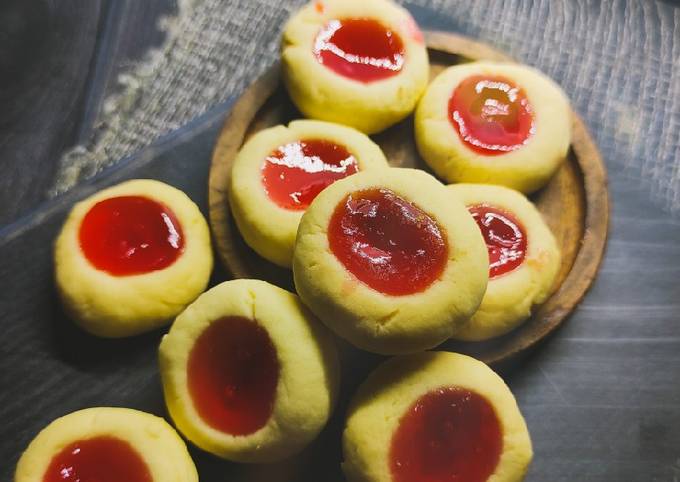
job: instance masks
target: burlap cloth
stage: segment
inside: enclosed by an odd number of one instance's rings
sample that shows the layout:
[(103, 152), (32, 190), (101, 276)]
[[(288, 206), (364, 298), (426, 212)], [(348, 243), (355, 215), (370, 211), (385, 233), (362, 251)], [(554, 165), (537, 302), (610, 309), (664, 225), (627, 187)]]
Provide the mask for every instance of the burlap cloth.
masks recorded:
[[(401, 3), (413, 10), (428, 8), (437, 12), (437, 21), (492, 44), (521, 61), (536, 66), (558, 81), (570, 96), (578, 112), (582, 114), (601, 147), (609, 169), (624, 172), (627, 177), (641, 180), (655, 202), (675, 214), (680, 213), (680, 10), (667, 4), (648, 1), (604, 0), (415, 0)], [(109, 99), (96, 124), (95, 133), (90, 141), (66, 154), (61, 161), (58, 181), (51, 192), (61, 192), (182, 125), (238, 92), (277, 58), (281, 30), (286, 19), (305, 0), (179, 0), (178, 16), (163, 21), (168, 33), (164, 46), (148, 61), (139, 65), (121, 79), (125, 84), (121, 94)]]

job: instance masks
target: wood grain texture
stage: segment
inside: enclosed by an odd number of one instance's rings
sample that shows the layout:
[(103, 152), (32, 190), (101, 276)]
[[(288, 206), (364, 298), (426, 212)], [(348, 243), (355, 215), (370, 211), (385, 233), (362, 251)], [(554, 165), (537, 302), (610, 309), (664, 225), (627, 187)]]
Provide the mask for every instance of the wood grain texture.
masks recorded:
[[(680, 482), (680, 274), (680, 223), (659, 208), (667, 205), (661, 192), (651, 196), (657, 178), (671, 182), (675, 159), (680, 159), (677, 134), (680, 79), (673, 71), (680, 62), (680, 18), (670, 5), (652, 1), (616, 0), (437, 0), (429, 2), (436, 10), (423, 9), (419, 0), (406, 2), (419, 21), (430, 28), (451, 29), (479, 38), (547, 72), (565, 87), (595, 137), (608, 166), (612, 206), (609, 241), (601, 269), (582, 303), (551, 337), (502, 372), (529, 424), (535, 455), (526, 482)], [(223, 121), (224, 105), (190, 126), (171, 140), (142, 151), (123, 168), (93, 182), (88, 182), (9, 228), (0, 229), (0, 455), (0, 480), (10, 481), (17, 458), (37, 432), (56, 417), (87, 406), (125, 406), (165, 415), (155, 358), (160, 332), (136, 339), (104, 343), (78, 332), (61, 312), (53, 292), (50, 247), (71, 204), (96, 190), (127, 178), (146, 177), (158, 178), (185, 190), (207, 212), (205, 191), (212, 147)], [(268, 466), (247, 466), (225, 463), (191, 448), (202, 482), (241, 482), (291, 480), (298, 482), (341, 481), (339, 440), (348, 397), (380, 358), (358, 353), (343, 345), (343, 396), (328, 427), (306, 453), (285, 463)], [(13, 166), (14, 154), (0, 158), (2, 167)], [(226, 279), (225, 273), (216, 273), (213, 283)], [(35, 145), (17, 146), (30, 152)]]
[[(647, 197), (646, 190), (619, 170), (612, 170), (609, 186), (613, 201), (609, 243), (601, 269), (585, 299), (553, 335), (502, 370), (502, 376), (514, 392), (531, 432), (535, 455), (526, 482), (673, 482), (680, 474), (680, 334), (680, 284), (680, 266), (674, 261), (679, 255), (680, 223), (659, 210)], [(0, 480), (10, 480), (18, 456), (41, 428), (58, 416), (89, 406), (126, 406), (166, 416), (156, 361), (158, 343), (163, 330), (128, 340), (99, 340), (80, 331), (62, 314), (53, 287), (51, 246), (71, 205), (95, 191), (125, 179), (147, 177), (165, 181), (185, 191), (207, 215), (207, 183), (212, 151), (228, 106), (222, 106), (160, 144), (145, 150), (99, 180), (85, 183), (66, 196), (32, 214), (20, 224), (0, 230), (0, 378), (0, 459)], [(274, 465), (229, 464), (191, 448), (202, 482), (342, 482), (340, 436), (349, 398), (371, 369), (385, 357), (368, 354), (341, 343), (342, 375), (341, 397), (328, 426), (311, 446), (296, 458)], [(229, 277), (220, 270), (213, 275), (212, 285)]]
[[(489, 363), (504, 362), (535, 344), (556, 329), (579, 302), (594, 279), (603, 253), (607, 235), (609, 208), (605, 169), (599, 153), (582, 121), (574, 113), (572, 147), (566, 162), (546, 186), (532, 197), (556, 237), (562, 253), (562, 265), (556, 281), (556, 293), (534, 312), (533, 316), (519, 328), (506, 335), (486, 342), (468, 343), (450, 341), (443, 346), (450, 350), (470, 354)], [(263, 129), (302, 117), (292, 104), (280, 82), (278, 67), (274, 67), (243, 93), (226, 122), (215, 147), (209, 184), (210, 223), (219, 258), (232, 277), (262, 279), (294, 291), (291, 272), (276, 266), (260, 257), (244, 243), (229, 211), (228, 190), (231, 166), (238, 151), (251, 134)], [(426, 32), (432, 78), (445, 68), (466, 59), (487, 59), (508, 60), (506, 56), (488, 46), (462, 36), (441, 32)], [(391, 166), (419, 168), (432, 172), (417, 153), (413, 136), (413, 118), (409, 118), (372, 138), (383, 150)]]

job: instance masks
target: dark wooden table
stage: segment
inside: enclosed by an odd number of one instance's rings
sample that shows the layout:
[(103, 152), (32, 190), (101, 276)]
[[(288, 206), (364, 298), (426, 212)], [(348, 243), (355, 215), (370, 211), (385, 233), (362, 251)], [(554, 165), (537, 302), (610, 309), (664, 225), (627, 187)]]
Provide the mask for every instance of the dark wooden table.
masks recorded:
[[(658, 42), (659, 65), (676, 62), (680, 45), (680, 9), (669, 16), (659, 16), (662, 5), (655, 2), (535, 1), (521, 15), (557, 15), (566, 8), (582, 8), (581, 22), (563, 26), (564, 63), (591, 53), (569, 50), (589, 28), (605, 29), (600, 36), (613, 42), (602, 46), (604, 67), (588, 89), (569, 93), (597, 139), (609, 169), (612, 206), (610, 237), (606, 256), (598, 277), (584, 301), (557, 334), (503, 372), (526, 417), (534, 442), (535, 460), (527, 480), (554, 482), (594, 481), (611, 482), (680, 482), (680, 220), (663, 211), (640, 173), (622, 167), (617, 137), (604, 134), (619, 117), (611, 111), (599, 117), (598, 90), (620, 87), (602, 80), (606, 74), (643, 80), (650, 72), (626, 71), (626, 58), (618, 58), (616, 45), (623, 23), (639, 23), (639, 44)], [(154, 361), (158, 333), (117, 344), (98, 342), (73, 331), (61, 315), (53, 293), (49, 246), (71, 202), (93, 190), (122, 178), (138, 175), (159, 177), (188, 190), (205, 209), (204, 193), (211, 147), (226, 109), (225, 104), (108, 177), (88, 185), (0, 231), (0, 407), (0, 458), (0, 480), (8, 480), (19, 452), (43, 425), (68, 411), (92, 405), (125, 405), (163, 414), (163, 408)], [(5, 0), (0, 6), (0, 100), (4, 109), (0, 110), (0, 227), (33, 209), (41, 200), (54, 175), (57, 158), (66, 146), (85, 137), (106, 93), (111, 91), (115, 74), (149, 45), (157, 44), (162, 37), (153, 29), (153, 19), (174, 7), (170, 0), (69, 0), (51, 1)], [(205, 482), (225, 480), (224, 474), (238, 469), (194, 452)], [(526, 62), (542, 56), (519, 43), (504, 46)], [(334, 468), (327, 480), (338, 481), (337, 456), (323, 457), (309, 468), (313, 474), (321, 462)], [(656, 162), (658, 151), (643, 142), (635, 152), (643, 162)], [(593, 24), (589, 15), (602, 19), (601, 4), (611, 7), (612, 21)], [(679, 169), (680, 151), (670, 152), (665, 169)], [(455, 23), (429, 17), (435, 27), (456, 29)], [(332, 442), (344, 408), (342, 404), (327, 438)], [(358, 379), (363, 369), (358, 363), (348, 369)], [(51, 12), (49, 29), (44, 23), (44, 11)], [(674, 134), (680, 137), (680, 124), (676, 115)], [(274, 475), (279, 467), (259, 471)], [(677, 82), (676, 78), (661, 78), (658, 82)], [(25, 26), (6, 33), (6, 26)], [(671, 109), (678, 99), (667, 99)]]

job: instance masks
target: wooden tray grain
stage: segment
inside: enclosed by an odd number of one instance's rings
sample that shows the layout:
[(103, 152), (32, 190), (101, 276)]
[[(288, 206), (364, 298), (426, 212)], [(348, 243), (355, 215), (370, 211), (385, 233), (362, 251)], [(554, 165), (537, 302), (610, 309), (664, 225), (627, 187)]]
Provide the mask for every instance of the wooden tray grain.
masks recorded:
[[(605, 168), (596, 146), (579, 116), (573, 112), (572, 143), (568, 159), (547, 185), (532, 197), (555, 235), (562, 250), (562, 263), (554, 294), (542, 305), (536, 308), (531, 318), (519, 328), (504, 336), (490, 341), (474, 343), (446, 342), (443, 348), (470, 354), (488, 363), (500, 363), (525, 350), (547, 336), (561, 324), (582, 298), (594, 279), (604, 252), (608, 228), (609, 206)], [(210, 222), (219, 258), (230, 274), (236, 278), (260, 278), (293, 291), (291, 272), (271, 264), (254, 253), (243, 241), (230, 214), (227, 189), (232, 161), (246, 139), (257, 131), (302, 117), (292, 104), (281, 84), (278, 65), (271, 68), (245, 91), (236, 103), (219, 136), (213, 154), (209, 183), (209, 208)], [(483, 59), (510, 60), (506, 56), (486, 45), (463, 36), (440, 32), (425, 32), (429, 51), (432, 77), (448, 66), (466, 61)], [(418, 155), (413, 138), (413, 120), (410, 118), (373, 137), (385, 153), (392, 166), (415, 167), (431, 171)]]

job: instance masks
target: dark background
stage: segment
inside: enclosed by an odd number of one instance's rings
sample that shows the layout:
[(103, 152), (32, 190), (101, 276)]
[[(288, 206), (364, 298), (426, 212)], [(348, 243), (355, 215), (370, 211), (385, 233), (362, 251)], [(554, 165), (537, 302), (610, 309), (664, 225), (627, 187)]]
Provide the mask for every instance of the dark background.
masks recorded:
[[(599, 16), (600, 2), (575, 0), (529, 0), (521, 2), (497, 2), (500, 8), (507, 4), (524, 6), (520, 15), (535, 21), (501, 28), (511, 40), (496, 46), (525, 61), (548, 59), (558, 63), (556, 79), (564, 84), (573, 76), (586, 75), (579, 88), (568, 92), (598, 142), (609, 171), (612, 212), (608, 248), (599, 275), (582, 303), (558, 332), (503, 373), (527, 419), (536, 454), (527, 480), (538, 482), (680, 482), (680, 220), (659, 207), (664, 204), (652, 196), (643, 170), (625, 169), (624, 154), (640, 164), (651, 163), (673, 172), (679, 168), (680, 113), (667, 114), (680, 99), (655, 97), (655, 93), (678, 83), (676, 62), (680, 59), (680, 10), (661, 9), (656, 2), (601, 2), (615, 5), (610, 19)], [(65, 148), (86, 139), (106, 95), (116, 88), (115, 76), (163, 39), (154, 26), (158, 16), (175, 8), (170, 0), (0, 0), (0, 321), (0, 479), (9, 481), (19, 454), (39, 430), (55, 418), (76, 409), (100, 405), (130, 406), (162, 415), (164, 410), (155, 359), (160, 332), (121, 341), (97, 340), (76, 330), (60, 311), (52, 280), (51, 244), (71, 203), (106, 185), (131, 177), (156, 177), (186, 190), (205, 211), (207, 172), (214, 139), (229, 105), (225, 104), (95, 180), (35, 211), (54, 179), (58, 159)], [(194, 450), (202, 481), (281, 480), (302, 459), (303, 473), (294, 480), (340, 481), (338, 443), (346, 396), (327, 431), (299, 460), (268, 467), (249, 467), (217, 461)], [(607, 89), (620, 89), (625, 102), (646, 95), (649, 102), (629, 115), (645, 117), (644, 136), (635, 138), (635, 150), (622, 149), (617, 124), (622, 116), (600, 101)], [(562, 26), (558, 55), (541, 56), (540, 24), (532, 15), (560, 15), (567, 8), (579, 9), (578, 21)], [(379, 358), (346, 349), (345, 397)], [(421, 9), (413, 11), (425, 27), (458, 30), (459, 24)], [(597, 55), (582, 50), (581, 40), (595, 28), (603, 42)], [(676, 147), (661, 158), (655, 133), (664, 128), (670, 133), (663, 142)], [(650, 69), (641, 71), (635, 48), (646, 48), (652, 60)], [(619, 46), (627, 43), (629, 49), (620, 54)], [(575, 74), (573, 65), (586, 62)], [(225, 278), (218, 271), (215, 282)]]
[(53, 183), (58, 161), (65, 149), (86, 140), (106, 96), (116, 91), (118, 74), (130, 68), (134, 60), (141, 60), (149, 48), (160, 45), (165, 35), (156, 28), (157, 21), (162, 15), (174, 12), (176, 8), (175, 0), (0, 0), (0, 164), (2, 171), (0, 178), (0, 227), (28, 212), (45, 199), (46, 193)]

